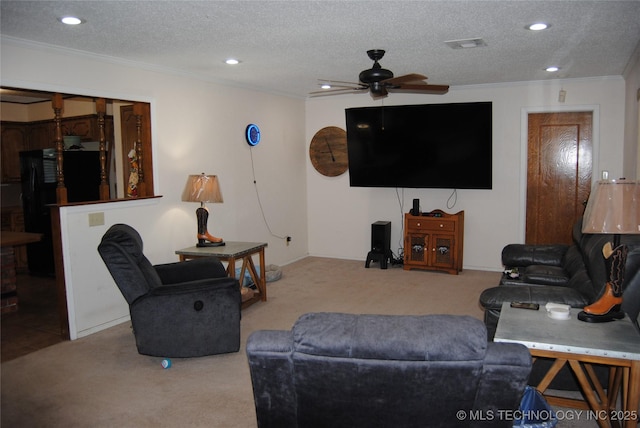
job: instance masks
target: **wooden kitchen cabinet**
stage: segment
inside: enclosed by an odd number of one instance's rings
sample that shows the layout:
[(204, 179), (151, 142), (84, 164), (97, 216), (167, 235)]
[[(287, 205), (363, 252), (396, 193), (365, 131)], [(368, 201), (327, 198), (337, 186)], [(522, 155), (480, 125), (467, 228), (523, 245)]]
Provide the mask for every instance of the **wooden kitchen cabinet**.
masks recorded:
[(464, 210), (452, 215), (439, 210), (417, 216), (407, 213), (404, 220), (404, 257), (403, 268), (407, 270), (414, 269), (437, 270), (444, 271), (454, 275), (462, 271), (463, 259)]
[(63, 118), (61, 121), (61, 126), (63, 135), (72, 135), (79, 136), (84, 141), (98, 141), (99, 136), (98, 133), (97, 116), (83, 116), (85, 117)]
[[(50, 148), (55, 148), (55, 125), (53, 120), (44, 120), (29, 122), (14, 122), (4, 121), (0, 122), (1, 169), (0, 176), (3, 183), (20, 182), (20, 169), (19, 152), (29, 150), (36, 150)], [(99, 141), (100, 137), (97, 114), (82, 116), (63, 118), (61, 124), (63, 135), (75, 135), (80, 136), (82, 142)], [(105, 138), (107, 142), (113, 142), (114, 131), (113, 124), (113, 116), (109, 115), (105, 117)]]
[(33, 122), (29, 123), (28, 132), (29, 130), (29, 150), (36, 150), (50, 148), (55, 148), (55, 138), (54, 131), (55, 127), (53, 121), (43, 121), (41, 122)]
[(23, 123), (9, 122), (1, 122), (0, 127), (1, 166), (2, 167), (1, 178), (3, 183), (16, 182), (20, 182), (20, 174), (19, 151), (28, 150), (28, 125)]

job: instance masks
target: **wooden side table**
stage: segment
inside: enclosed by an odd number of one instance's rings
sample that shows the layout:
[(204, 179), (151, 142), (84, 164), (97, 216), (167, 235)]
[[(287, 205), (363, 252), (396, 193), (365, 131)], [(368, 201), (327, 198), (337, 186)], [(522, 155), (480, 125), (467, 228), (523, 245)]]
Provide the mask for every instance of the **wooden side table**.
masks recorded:
[[(637, 427), (640, 402), (640, 335), (628, 316), (621, 320), (605, 323), (591, 323), (579, 321), (576, 316), (580, 309), (571, 308), (571, 318), (567, 320), (557, 320), (548, 317), (544, 308), (534, 310), (511, 308), (509, 302), (503, 302), (494, 341), (518, 343), (528, 346), (531, 356), (555, 359), (554, 363), (536, 389), (544, 393), (553, 379), (564, 365), (567, 363), (576, 376), (588, 405), (585, 407), (584, 401), (545, 395), (549, 403), (567, 407), (586, 408), (591, 409), (600, 427), (611, 427), (613, 422), (621, 422), (624, 427)], [(603, 364), (611, 367), (611, 371), (607, 394), (593, 371), (592, 364)], [(616, 410), (617, 394), (622, 389), (622, 410)]]
[[(242, 280), (247, 270), (257, 288), (257, 292), (250, 298), (242, 302), (243, 309), (258, 301), (267, 301), (265, 252), (264, 251), (268, 244), (264, 243), (226, 241), (226, 245), (215, 247), (198, 247), (194, 246), (175, 251), (182, 262), (191, 259), (214, 256), (223, 261), (227, 262), (227, 274), (232, 277), (239, 279), (242, 288)], [(257, 254), (259, 258), (260, 274), (256, 269), (252, 256)], [(242, 264), (240, 274), (236, 277), (236, 260), (242, 260)]]

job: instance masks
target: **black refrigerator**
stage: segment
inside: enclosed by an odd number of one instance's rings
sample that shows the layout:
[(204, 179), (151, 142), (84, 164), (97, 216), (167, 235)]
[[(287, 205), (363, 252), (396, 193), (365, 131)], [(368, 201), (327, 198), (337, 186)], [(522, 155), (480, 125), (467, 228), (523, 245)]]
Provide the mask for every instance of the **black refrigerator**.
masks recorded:
[[(51, 220), (51, 205), (56, 203), (57, 172), (56, 149), (37, 150), (20, 152), (20, 161), (23, 211), (24, 215), (25, 231), (43, 234), (43, 240), (27, 245), (28, 268), (31, 274), (42, 275), (55, 275)], [(63, 151), (63, 164), (64, 180), (69, 203), (99, 200), (100, 170), (99, 151)]]

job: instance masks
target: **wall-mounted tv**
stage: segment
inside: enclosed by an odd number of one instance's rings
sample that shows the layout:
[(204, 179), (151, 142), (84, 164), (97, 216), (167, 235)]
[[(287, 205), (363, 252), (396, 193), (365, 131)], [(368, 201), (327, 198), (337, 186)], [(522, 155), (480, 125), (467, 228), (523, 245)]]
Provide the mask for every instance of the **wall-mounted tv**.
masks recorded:
[(350, 183), (351, 187), (396, 187), (419, 188), (492, 189), (492, 102), (474, 102), (470, 103), (458, 103), (351, 108), (345, 110), (346, 120)]

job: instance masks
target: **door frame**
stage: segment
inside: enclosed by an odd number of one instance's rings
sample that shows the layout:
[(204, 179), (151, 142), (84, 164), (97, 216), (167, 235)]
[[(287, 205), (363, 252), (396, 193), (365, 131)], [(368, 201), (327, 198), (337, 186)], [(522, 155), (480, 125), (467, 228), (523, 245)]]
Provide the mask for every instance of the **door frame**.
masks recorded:
[(526, 212), (527, 190), (528, 148), (528, 115), (531, 113), (558, 113), (581, 112), (591, 112), (593, 116), (592, 125), (592, 187), (600, 178), (599, 156), (600, 138), (600, 105), (572, 105), (570, 106), (525, 107), (521, 107), (521, 139), (520, 146), (521, 150), (520, 169), (520, 198), (519, 205), (520, 209), (519, 222), (519, 233), (521, 242), (525, 242), (526, 234)]

